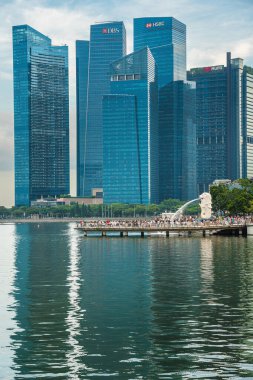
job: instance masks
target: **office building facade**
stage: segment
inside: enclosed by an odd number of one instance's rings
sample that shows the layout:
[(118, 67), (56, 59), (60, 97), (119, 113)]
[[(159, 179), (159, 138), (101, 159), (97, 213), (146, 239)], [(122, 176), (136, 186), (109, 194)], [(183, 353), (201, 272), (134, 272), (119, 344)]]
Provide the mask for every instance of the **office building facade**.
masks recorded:
[(158, 76), (158, 86), (159, 88), (173, 81), (182, 80), (186, 80), (186, 25), (172, 17), (146, 17), (144, 18), (138, 18), (134, 19), (134, 51), (141, 49), (148, 46), (157, 64)]
[(148, 204), (158, 201), (158, 92), (155, 61), (149, 49), (145, 48), (137, 52), (128, 55), (120, 60), (118, 60), (111, 65), (111, 89), (110, 94), (103, 97), (103, 158), (104, 162), (103, 179), (104, 203), (113, 203), (117, 202), (135, 204), (135, 203)]
[(197, 149), (197, 187), (200, 194), (205, 191), (209, 191), (209, 184), (216, 179), (222, 179), (227, 178), (228, 174), (227, 166), (227, 74), (224, 66), (214, 66), (216, 67), (199, 68), (190, 70), (188, 74), (188, 79), (196, 81), (196, 117), (197, 131), (196, 135)]
[(69, 106), (68, 83), (68, 46), (52, 46), (50, 39), (27, 25), (13, 26), (13, 62), (14, 84), (14, 124), (15, 146), (15, 205), (29, 205), (31, 201), (40, 197), (54, 196), (69, 193)]
[(196, 108), (197, 116), (196, 120), (197, 128), (197, 183), (199, 192), (208, 191), (210, 183), (218, 179), (228, 179), (233, 180), (244, 177), (250, 177), (252, 163), (251, 159), (252, 151), (252, 145), (251, 141), (252, 131), (251, 115), (252, 83), (252, 72), (251, 68), (246, 68), (243, 64), (243, 60), (239, 58), (231, 59), (231, 53), (227, 53), (227, 65), (212, 66), (192, 69), (188, 72), (188, 79), (196, 82)]
[(174, 81), (160, 89), (159, 98), (160, 105), (159, 112), (159, 174), (160, 196), (160, 201), (171, 198), (183, 200), (190, 200), (196, 198), (197, 189), (196, 188), (196, 97), (195, 82)]
[[(79, 59), (79, 67), (77, 73), (77, 81), (79, 82), (79, 95), (81, 91), (85, 94), (86, 79), (83, 79), (83, 84), (81, 84), (81, 76), (86, 76), (87, 70), (87, 54), (89, 54), (89, 60), (87, 87), (87, 98), (83, 103), (79, 103), (79, 107), (77, 111), (77, 119), (79, 120), (78, 129), (78, 136), (82, 141), (78, 141), (78, 166), (77, 170), (78, 176), (78, 195), (83, 196), (91, 196), (93, 188), (103, 188), (102, 178), (103, 176), (103, 140), (102, 117), (102, 96), (110, 91), (110, 64), (114, 61), (123, 57), (126, 53), (126, 32), (123, 22), (108, 22), (92, 25), (90, 31), (89, 53), (87, 51), (87, 45), (84, 49), (82, 63)], [(80, 112), (86, 115), (83, 121)], [(83, 86), (82, 90), (80, 86)]]

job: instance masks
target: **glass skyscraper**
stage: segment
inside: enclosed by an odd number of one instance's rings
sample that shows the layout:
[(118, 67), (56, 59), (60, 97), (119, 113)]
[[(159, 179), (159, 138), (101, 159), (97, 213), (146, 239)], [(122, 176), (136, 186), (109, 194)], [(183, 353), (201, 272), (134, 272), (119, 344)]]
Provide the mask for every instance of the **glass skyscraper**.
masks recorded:
[(197, 150), (197, 187), (200, 194), (205, 191), (209, 191), (209, 185), (216, 179), (224, 179), (228, 178), (227, 151), (227, 77), (226, 68), (220, 64), (220, 66), (191, 69), (188, 75), (188, 79), (196, 81), (196, 98)]
[(158, 71), (158, 84), (159, 88), (173, 81), (186, 79), (186, 25), (172, 17), (146, 17), (144, 18), (138, 18), (134, 19), (134, 51), (141, 49), (147, 46), (149, 47), (156, 62)]
[[(110, 64), (114, 61), (122, 57), (126, 54), (126, 34), (123, 22), (107, 22), (91, 25), (90, 34), (89, 52), (86, 44), (81, 54), (80, 41), (77, 46), (79, 60), (79, 64), (77, 72), (77, 78), (79, 95), (85, 96), (87, 82), (87, 100), (79, 98), (77, 110), (78, 130), (77, 134), (80, 139), (77, 146), (78, 167), (77, 169), (78, 177), (77, 181), (78, 185), (78, 195), (87, 196), (91, 196), (93, 188), (103, 188), (102, 178), (103, 176), (103, 141), (102, 118), (102, 96), (110, 92)], [(87, 69), (87, 55), (89, 55), (88, 79), (86, 81)], [(82, 59), (79, 58), (82, 53)], [(85, 112), (86, 117), (83, 116)]]
[(159, 168), (160, 200), (171, 198), (185, 200), (190, 200), (196, 198), (196, 112), (195, 95), (196, 91), (194, 82), (174, 81), (160, 89), (159, 130)]
[(189, 83), (185, 83), (186, 79), (186, 25), (172, 17), (146, 17), (134, 19), (134, 50), (149, 46), (157, 66), (159, 95), (159, 196), (160, 201), (169, 198), (189, 199), (196, 196), (196, 158), (194, 146), (195, 130), (196, 126), (194, 114), (195, 110), (195, 99), (194, 90)]
[(76, 41), (76, 98), (77, 110), (76, 114), (77, 118), (77, 146), (76, 144), (77, 152), (77, 196), (80, 196), (84, 194), (84, 168), (85, 146), (86, 121), (87, 103), (88, 78), (89, 62), (89, 41)]
[(217, 179), (229, 179), (234, 180), (243, 177), (251, 177), (253, 163), (251, 158), (252, 154), (253, 132), (251, 120), (252, 86), (252, 69), (243, 66), (243, 60), (239, 58), (231, 59), (231, 53), (227, 53), (227, 66), (221, 65), (196, 68), (191, 69), (188, 73), (188, 79), (196, 81), (197, 137), (197, 181), (199, 194), (204, 191), (208, 191), (210, 184)]
[(30, 201), (39, 197), (52, 196), (69, 193), (69, 106), (68, 83), (68, 46), (52, 46), (50, 39), (27, 25), (13, 26), (13, 58), (14, 80), (14, 121), (15, 143), (15, 205), (29, 205)]
[(120, 202), (125, 203), (140, 203), (147, 204), (158, 201), (158, 93), (155, 61), (149, 49), (145, 48), (114, 62), (111, 66), (111, 93), (103, 96), (103, 159), (104, 163), (103, 174), (104, 203), (110, 203)]

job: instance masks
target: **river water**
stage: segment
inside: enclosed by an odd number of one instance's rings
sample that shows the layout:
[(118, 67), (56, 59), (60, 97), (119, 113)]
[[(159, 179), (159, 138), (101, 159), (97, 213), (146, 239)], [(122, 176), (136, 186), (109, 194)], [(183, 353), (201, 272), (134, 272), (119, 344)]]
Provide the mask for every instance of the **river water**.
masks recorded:
[(44, 224), (32, 224), (0, 225), (0, 379), (115, 379), (253, 379), (253, 237), (200, 237), (140, 238), (136, 237), (120, 238), (83, 237), (73, 224), (56, 223)]

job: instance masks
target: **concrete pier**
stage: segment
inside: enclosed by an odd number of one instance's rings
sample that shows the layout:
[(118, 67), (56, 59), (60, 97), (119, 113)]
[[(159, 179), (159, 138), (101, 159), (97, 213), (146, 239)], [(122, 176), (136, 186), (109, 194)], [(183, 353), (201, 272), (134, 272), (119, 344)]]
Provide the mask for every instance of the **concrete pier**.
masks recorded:
[(197, 233), (198, 233), (204, 237), (208, 234), (211, 235), (235, 235), (233, 236), (246, 235), (253, 236), (253, 224), (245, 225), (246, 224), (238, 225), (216, 225), (211, 223), (202, 225), (186, 225), (146, 226), (127, 226), (125, 225), (121, 226), (120, 224), (116, 225), (107, 225), (103, 226), (97, 225), (91, 225), (87, 224), (88, 225), (76, 227), (76, 229), (82, 231), (85, 236), (89, 236), (89, 232), (95, 232), (100, 233), (102, 237), (110, 236), (110, 233), (118, 233), (120, 237), (125, 237), (129, 236), (129, 233), (135, 233), (139, 235), (144, 238), (145, 234), (148, 236), (152, 236), (152, 234), (163, 233), (165, 237), (169, 237), (171, 233), (177, 233), (184, 236), (192, 236)]

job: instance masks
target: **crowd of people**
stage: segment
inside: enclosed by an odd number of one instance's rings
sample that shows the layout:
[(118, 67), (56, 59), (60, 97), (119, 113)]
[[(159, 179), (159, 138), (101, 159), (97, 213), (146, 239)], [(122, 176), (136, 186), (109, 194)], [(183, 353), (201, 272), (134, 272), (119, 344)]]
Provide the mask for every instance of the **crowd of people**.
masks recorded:
[(128, 228), (139, 228), (137, 227), (146, 228), (162, 228), (195, 226), (215, 226), (244, 225), (253, 222), (252, 216), (221, 216), (213, 217), (209, 220), (200, 219), (199, 217), (195, 216), (181, 216), (175, 220), (172, 218), (164, 218), (159, 216), (152, 218), (146, 219), (148, 218), (119, 219), (104, 219), (84, 220), (78, 223), (76, 227), (97, 228), (102, 227), (114, 228), (119, 227)]

